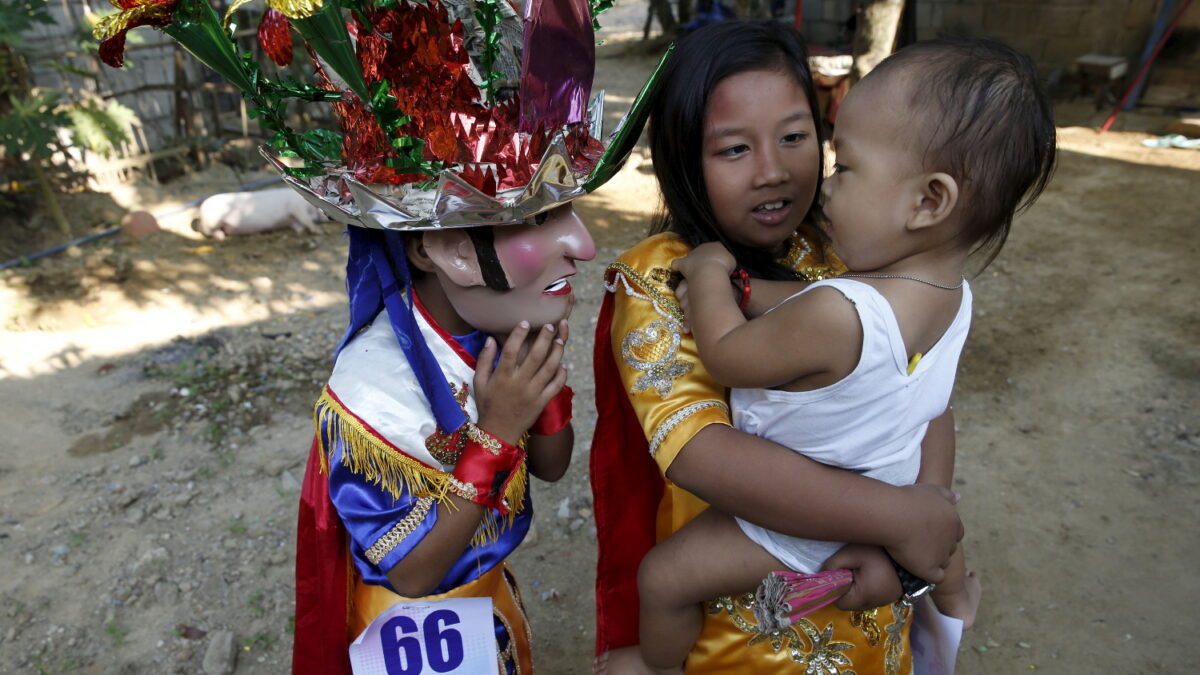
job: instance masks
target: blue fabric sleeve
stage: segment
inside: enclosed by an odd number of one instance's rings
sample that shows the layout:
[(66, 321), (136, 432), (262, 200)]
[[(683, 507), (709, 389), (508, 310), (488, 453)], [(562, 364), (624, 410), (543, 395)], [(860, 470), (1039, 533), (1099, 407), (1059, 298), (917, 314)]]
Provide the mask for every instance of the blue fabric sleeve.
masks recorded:
[(342, 448), (339, 442), (330, 459), (329, 491), (331, 499), (349, 535), (351, 552), (356, 565), (365, 583), (390, 586), (385, 575), (416, 546), (432, 528), (437, 518), (437, 508), (432, 508), (414, 530), (376, 565), (366, 560), (365, 551), (403, 519), (410, 514), (418, 499), (405, 489), (397, 499), (381, 488), (371, 484), (341, 463)]

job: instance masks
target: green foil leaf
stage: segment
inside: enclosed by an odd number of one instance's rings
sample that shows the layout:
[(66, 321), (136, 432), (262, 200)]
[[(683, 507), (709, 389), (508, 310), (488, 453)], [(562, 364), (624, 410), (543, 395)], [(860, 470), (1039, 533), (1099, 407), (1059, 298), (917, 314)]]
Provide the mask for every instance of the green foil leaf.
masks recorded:
[(675, 46), (673, 43), (666, 51), (650, 76), (636, 97), (630, 108), (613, 133), (609, 144), (583, 185), (584, 189), (590, 193), (604, 184), (619, 170), (636, 144), (650, 112), (650, 103), (659, 81), (664, 67), (674, 52)]

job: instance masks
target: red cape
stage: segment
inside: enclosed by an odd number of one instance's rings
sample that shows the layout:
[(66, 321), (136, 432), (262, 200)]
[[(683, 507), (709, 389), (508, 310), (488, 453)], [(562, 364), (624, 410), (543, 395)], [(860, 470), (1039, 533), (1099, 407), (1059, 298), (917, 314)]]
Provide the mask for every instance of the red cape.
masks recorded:
[(299, 507), (296, 561), (296, 603), (292, 670), (294, 674), (333, 675), (349, 675), (351, 671), (349, 658), (348, 611), (350, 577), (348, 544), (345, 532), (328, 494), (328, 476), (321, 471), (320, 446), (314, 437), (305, 473)]
[(638, 612), (637, 569), (644, 555), (655, 545), (657, 512), (665, 487), (664, 479), (649, 452), (647, 440), (626, 393), (613, 355), (611, 333), (614, 296), (608, 292), (604, 297), (596, 328), (594, 350), (595, 397), (598, 416), (590, 452), (590, 474), (598, 541), (598, 555), (596, 585), (596, 654), (638, 644)]

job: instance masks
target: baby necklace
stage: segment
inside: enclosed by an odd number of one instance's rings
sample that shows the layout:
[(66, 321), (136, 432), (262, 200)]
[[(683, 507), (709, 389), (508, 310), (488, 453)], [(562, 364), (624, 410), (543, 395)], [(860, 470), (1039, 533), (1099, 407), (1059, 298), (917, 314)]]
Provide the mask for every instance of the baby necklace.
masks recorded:
[(965, 277), (956, 285), (951, 286), (939, 284), (912, 276), (893, 274), (871, 274), (845, 273), (841, 277), (853, 277), (883, 279), (905, 279), (921, 283), (944, 290), (957, 290), (961, 288), (965, 282)]

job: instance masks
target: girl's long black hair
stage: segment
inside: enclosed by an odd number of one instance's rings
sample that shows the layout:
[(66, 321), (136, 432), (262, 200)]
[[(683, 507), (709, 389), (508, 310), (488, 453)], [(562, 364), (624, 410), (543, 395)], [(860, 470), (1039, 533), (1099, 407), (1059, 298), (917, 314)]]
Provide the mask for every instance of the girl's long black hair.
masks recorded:
[[(651, 234), (668, 231), (677, 233), (693, 246), (717, 240), (731, 251), (740, 265), (755, 277), (773, 279), (793, 279), (793, 271), (775, 261), (774, 253), (734, 243), (722, 231), (712, 210), (703, 175), (702, 142), (708, 99), (718, 83), (728, 77), (749, 71), (776, 71), (791, 74), (804, 91), (813, 115), (819, 148), (824, 134), (819, 104), (808, 63), (808, 53), (802, 37), (792, 28), (778, 21), (726, 21), (708, 25), (690, 34), (680, 41), (673, 56), (665, 67), (650, 113), (649, 139), (654, 169), (664, 201), (651, 229)], [(823, 154), (819, 149), (817, 166), (812, 169), (818, 172), (816, 195), (820, 195)], [(812, 219), (818, 214), (819, 207), (815, 198), (805, 218)]]

